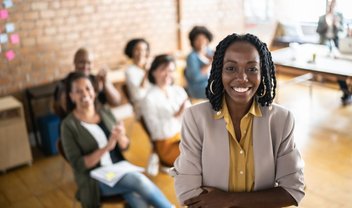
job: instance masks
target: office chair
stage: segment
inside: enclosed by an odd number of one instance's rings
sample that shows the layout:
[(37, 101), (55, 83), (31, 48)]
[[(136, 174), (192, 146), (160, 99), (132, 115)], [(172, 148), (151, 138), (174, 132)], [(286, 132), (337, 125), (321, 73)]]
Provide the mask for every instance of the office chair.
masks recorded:
[[(127, 203), (127, 201), (121, 196), (123, 195), (115, 195), (113, 196), (107, 196), (101, 197), (100, 201), (103, 206), (103, 204), (110, 205), (115, 205), (119, 204), (124, 205), (125, 208), (129, 208), (130, 207)], [(67, 158), (63, 149), (62, 143), (60, 139), (58, 139), (57, 142), (57, 148), (59, 153), (68, 164), (69, 162)], [(76, 201), (77, 200), (73, 199), (73, 206), (71, 207), (75, 207), (76, 203)], [(62, 177), (64, 173), (64, 168), (63, 166), (63, 170)], [(79, 202), (79, 200), (77, 197), (76, 198)]]

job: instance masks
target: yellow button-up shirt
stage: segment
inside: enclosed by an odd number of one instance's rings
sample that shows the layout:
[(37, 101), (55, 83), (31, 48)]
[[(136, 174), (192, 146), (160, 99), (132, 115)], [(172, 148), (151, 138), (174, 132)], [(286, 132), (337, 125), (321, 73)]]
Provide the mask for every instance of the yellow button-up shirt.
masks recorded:
[(234, 125), (233, 125), (230, 113), (229, 113), (225, 98), (223, 98), (223, 102), (222, 109), (214, 118), (219, 119), (223, 117), (226, 123), (226, 128), (229, 134), (229, 142), (230, 162), (229, 181), (228, 190), (231, 192), (248, 192), (253, 190), (254, 186), (254, 167), (253, 142), (253, 135), (252, 131), (253, 125), (253, 120), (254, 116), (258, 117), (262, 116), (258, 103), (255, 99), (246, 115), (242, 118), (240, 122), (241, 138), (238, 143), (235, 134)]

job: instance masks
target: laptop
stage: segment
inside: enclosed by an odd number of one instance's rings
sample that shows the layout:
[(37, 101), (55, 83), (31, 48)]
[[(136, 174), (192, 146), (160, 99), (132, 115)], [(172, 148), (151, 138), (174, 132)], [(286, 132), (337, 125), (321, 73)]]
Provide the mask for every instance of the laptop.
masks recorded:
[(339, 49), (340, 53), (345, 54), (352, 54), (352, 37), (347, 37), (343, 38), (340, 38), (339, 41)]

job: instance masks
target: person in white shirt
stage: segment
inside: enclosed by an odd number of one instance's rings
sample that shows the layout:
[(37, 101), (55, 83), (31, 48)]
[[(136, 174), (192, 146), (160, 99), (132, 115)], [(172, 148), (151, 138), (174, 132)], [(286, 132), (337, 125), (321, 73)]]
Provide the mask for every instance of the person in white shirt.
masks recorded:
[(129, 57), (132, 62), (127, 68), (125, 72), (127, 88), (131, 98), (131, 101), (135, 108), (135, 112), (138, 118), (139, 117), (140, 111), (140, 102), (144, 97), (146, 93), (149, 86), (147, 75), (147, 70), (148, 66), (147, 66), (150, 49), (149, 43), (144, 39), (137, 38), (139, 39), (133, 39), (128, 42), (126, 46), (124, 51), (125, 55)]
[(154, 143), (156, 151), (160, 159), (161, 163), (166, 165), (171, 166), (180, 153), (178, 148), (181, 137), (180, 136), (182, 117), (186, 107), (191, 106), (186, 91), (181, 87), (173, 84), (173, 74), (176, 68), (175, 59), (169, 55), (158, 55), (154, 60), (151, 65), (148, 75), (148, 80), (152, 85), (148, 91), (142, 103), (141, 108), (142, 115), (151, 134), (151, 137)]

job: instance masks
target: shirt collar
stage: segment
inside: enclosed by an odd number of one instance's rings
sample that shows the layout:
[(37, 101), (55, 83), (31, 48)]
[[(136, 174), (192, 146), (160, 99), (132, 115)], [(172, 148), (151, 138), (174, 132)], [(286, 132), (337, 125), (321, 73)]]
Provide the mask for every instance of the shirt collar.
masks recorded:
[[(222, 108), (219, 112), (218, 110), (214, 116), (214, 119), (219, 119), (224, 117), (225, 115), (228, 116), (229, 114), (228, 108), (226, 103), (225, 96), (223, 96), (222, 101)], [(261, 109), (260, 108), (258, 103), (256, 99), (252, 99), (255, 101), (253, 101), (251, 106), (247, 114), (251, 114), (256, 117), (262, 117)]]

